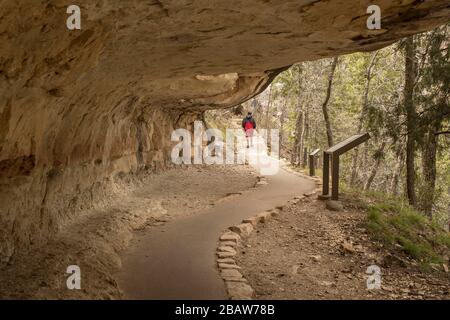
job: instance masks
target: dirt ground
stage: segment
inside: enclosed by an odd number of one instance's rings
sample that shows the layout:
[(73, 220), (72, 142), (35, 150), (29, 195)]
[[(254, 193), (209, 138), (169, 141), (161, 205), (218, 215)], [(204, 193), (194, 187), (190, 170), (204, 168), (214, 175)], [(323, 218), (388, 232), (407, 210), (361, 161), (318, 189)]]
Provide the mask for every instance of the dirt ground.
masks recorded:
[[(288, 205), (277, 218), (260, 227), (243, 243), (237, 258), (237, 264), (242, 267), (242, 272), (256, 292), (256, 299), (369, 299), (450, 299), (450, 274), (442, 271), (423, 271), (416, 262), (409, 259), (400, 252), (389, 252), (380, 244), (370, 240), (363, 223), (364, 213), (352, 206), (351, 202), (344, 199), (344, 212), (334, 212), (326, 210), (324, 203), (312, 197), (295, 204)], [(372, 265), (380, 266), (381, 273), (381, 289), (368, 290), (366, 282), (368, 277), (367, 268)]]
[[(0, 299), (111, 299), (120, 298), (120, 292), (113, 276), (121, 266), (120, 253), (128, 246), (134, 231), (153, 225), (161, 225), (177, 217), (195, 214), (198, 210), (232, 198), (234, 194), (253, 187), (257, 181), (257, 176), (249, 166), (189, 166), (191, 167), (174, 169), (156, 174), (149, 174), (144, 177), (119, 181), (116, 186), (117, 191), (111, 197), (105, 206), (100, 206), (93, 210), (86, 210), (44, 247), (39, 250), (16, 256), (6, 265), (0, 267)], [(68, 290), (66, 284), (69, 275), (65, 272), (69, 265), (78, 265), (81, 270), (81, 290)]]

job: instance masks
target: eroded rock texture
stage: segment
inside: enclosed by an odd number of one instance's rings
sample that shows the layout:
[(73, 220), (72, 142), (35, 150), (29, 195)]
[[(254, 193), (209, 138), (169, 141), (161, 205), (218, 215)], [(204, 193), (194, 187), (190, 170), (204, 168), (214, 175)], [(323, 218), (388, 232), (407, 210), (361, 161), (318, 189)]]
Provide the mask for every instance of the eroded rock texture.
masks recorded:
[[(4, 1), (0, 2), (0, 259), (5, 262), (16, 252), (43, 244), (48, 238), (77, 216), (78, 212), (101, 200), (103, 195), (113, 189), (115, 177), (145, 168), (155, 169), (169, 167), (170, 133), (174, 127), (190, 127), (205, 109), (228, 107), (238, 104), (263, 90), (280, 70), (296, 62), (363, 50), (372, 50), (389, 44), (402, 37), (432, 28), (447, 21), (450, 15), (449, 0), (418, 1), (278, 0), (145, 0), (122, 1), (110, 0), (48, 1), (38, 0)], [(82, 16), (82, 31), (69, 31), (66, 27), (66, 7), (71, 4), (80, 4)], [(366, 28), (366, 9), (373, 2), (382, 8), (382, 30), (370, 31)]]

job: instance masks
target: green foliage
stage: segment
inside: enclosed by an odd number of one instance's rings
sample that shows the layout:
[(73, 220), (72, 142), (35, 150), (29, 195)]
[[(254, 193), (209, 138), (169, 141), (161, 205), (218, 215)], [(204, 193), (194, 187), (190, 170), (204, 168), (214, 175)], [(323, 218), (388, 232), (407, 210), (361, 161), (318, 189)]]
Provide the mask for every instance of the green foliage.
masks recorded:
[[(446, 225), (450, 218), (450, 135), (439, 135), (435, 156), (428, 154), (423, 150), (432, 150), (429, 141), (436, 131), (450, 131), (450, 53), (449, 46), (450, 24), (414, 37), (417, 74), (413, 97), (416, 113), (416, 125), (408, 130), (404, 105), (405, 59), (402, 41), (377, 51), (368, 53), (357, 53), (341, 56), (334, 76), (328, 110), (334, 142), (337, 143), (359, 132), (369, 132), (372, 138), (362, 146), (343, 155), (340, 162), (341, 182), (350, 182), (354, 187), (369, 188), (402, 197), (406, 186), (406, 135), (413, 137), (414, 142), (415, 188), (418, 207), (428, 214), (440, 225)], [(260, 113), (263, 120), (269, 114), (271, 127), (282, 128), (282, 156), (290, 160), (289, 151), (302, 147), (308, 151), (318, 148), (325, 150), (328, 146), (324, 117), (322, 107), (327, 90), (331, 58), (295, 64), (276, 78), (272, 86), (272, 101), (267, 102), (268, 91), (260, 96)], [(429, 169), (436, 159), (435, 184)], [(298, 148), (294, 149), (295, 135), (299, 140)], [(371, 184), (366, 184), (370, 178)]]
[(376, 202), (368, 207), (367, 211), (368, 213), (366, 226), (371, 235), (375, 238), (394, 248), (398, 245), (408, 256), (425, 263), (442, 263), (442, 256), (449, 253), (450, 249), (450, 234), (437, 225), (432, 223), (424, 216), (399, 199), (389, 197), (385, 197), (381, 200), (382, 196), (378, 193)]
[(419, 74), (416, 92), (417, 102), (420, 107), (420, 115), (418, 127), (418, 140), (423, 143), (420, 138), (424, 130), (431, 124), (437, 120), (446, 122), (447, 126), (449, 124), (450, 114), (449, 96), (450, 94), (450, 52), (449, 45), (450, 25), (445, 25), (431, 32), (415, 38), (416, 42), (422, 49), (420, 63), (424, 66), (419, 69)]

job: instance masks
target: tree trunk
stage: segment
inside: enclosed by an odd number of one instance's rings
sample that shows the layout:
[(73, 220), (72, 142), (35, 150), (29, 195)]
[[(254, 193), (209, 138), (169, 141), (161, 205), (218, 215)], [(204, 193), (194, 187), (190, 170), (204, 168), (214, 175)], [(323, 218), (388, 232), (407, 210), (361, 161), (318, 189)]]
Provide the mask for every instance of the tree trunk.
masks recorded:
[[(301, 130), (299, 140), (300, 138), (298, 149), (298, 164), (299, 166), (303, 166), (303, 151), (304, 145), (305, 127), (305, 114), (304, 110), (301, 111), (302, 115), (302, 119)], [(301, 108), (304, 109), (304, 108), (305, 107)]]
[[(366, 71), (366, 84), (365, 89), (363, 94), (362, 105), (358, 126), (358, 133), (361, 133), (364, 121), (364, 118), (367, 113), (368, 105), (368, 97), (370, 89), (370, 85), (372, 78), (372, 70), (375, 64), (375, 60), (378, 53), (378, 51), (372, 53), (370, 61)], [(350, 185), (354, 186), (356, 182), (359, 166), (358, 167), (359, 148), (355, 148), (352, 159), (352, 164), (351, 168), (352, 168), (350, 179)]]
[(421, 192), (421, 203), (420, 207), (423, 212), (430, 217), (432, 216), (432, 212), (435, 195), (436, 173), (436, 154), (438, 141), (438, 137), (435, 133), (439, 131), (441, 124), (438, 119), (433, 125), (431, 125), (425, 137), (425, 142), (422, 148), (422, 161), (423, 185), (423, 189)]
[(305, 167), (307, 166), (308, 158), (308, 142), (310, 133), (309, 116), (309, 110), (307, 105), (305, 105), (304, 123), (304, 127), (303, 146), (303, 153), (302, 166)]
[(397, 161), (394, 170), (390, 188), (392, 194), (396, 196), (400, 193), (398, 191), (399, 189), (399, 183), (404, 161), (404, 151), (401, 143), (398, 143), (396, 154)]
[[(448, 220), (447, 223), (448, 221), (447, 226), (447, 231), (450, 232), (450, 204), (449, 202), (448, 208), (448, 212), (447, 216)], [(448, 187), (448, 194), (450, 194), (450, 184)]]
[(270, 126), (270, 121), (269, 117), (270, 115), (270, 111), (272, 96), (272, 92), (273, 86), (272, 84), (270, 85), (268, 101), (267, 106), (265, 118), (265, 124), (266, 128), (265, 129), (269, 130)]
[(291, 162), (293, 165), (297, 165), (300, 157), (300, 152), (301, 130), (302, 125), (303, 121), (303, 114), (300, 110), (297, 116), (296, 125), (295, 138), (294, 145)]
[(298, 66), (298, 85), (297, 108), (297, 112), (298, 112), (296, 121), (295, 136), (294, 145), (291, 160), (291, 164), (295, 166), (299, 164), (301, 157), (301, 150), (302, 146), (301, 144), (302, 140), (303, 128), (303, 117), (301, 93), (302, 76), (302, 70), (300, 66)]
[[(279, 140), (280, 152), (282, 148), (284, 141), (284, 126), (286, 115), (286, 101), (284, 101), (281, 108), (280, 125), (279, 138)], [(280, 153), (281, 155), (281, 152)]]
[(326, 131), (328, 144), (329, 147), (333, 146), (333, 135), (330, 122), (328, 110), (328, 104), (331, 97), (332, 89), (332, 85), (335, 72), (338, 62), (338, 57), (335, 57), (331, 65), (331, 70), (328, 79), (328, 86), (325, 100), (322, 106), (322, 109), (325, 123), (326, 127)]
[(415, 189), (415, 167), (414, 163), (416, 144), (415, 131), (417, 114), (416, 113), (413, 96), (416, 74), (416, 63), (415, 54), (414, 37), (406, 38), (405, 55), (405, 74), (404, 97), (404, 106), (406, 114), (407, 135), (406, 150), (406, 192), (410, 205), (415, 206), (417, 205)]
[(382, 160), (384, 151), (386, 145), (386, 141), (382, 141), (380, 148), (376, 151), (374, 156), (376, 159), (375, 163), (368, 178), (364, 187), (364, 190), (369, 190), (375, 178)]

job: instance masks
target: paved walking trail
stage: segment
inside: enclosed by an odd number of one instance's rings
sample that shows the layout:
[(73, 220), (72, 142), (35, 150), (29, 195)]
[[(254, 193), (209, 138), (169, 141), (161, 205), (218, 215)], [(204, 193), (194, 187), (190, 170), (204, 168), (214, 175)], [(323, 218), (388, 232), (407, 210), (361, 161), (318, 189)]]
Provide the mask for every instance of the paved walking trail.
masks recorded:
[(263, 185), (252, 191), (217, 204), (214, 208), (205, 209), (194, 216), (180, 218), (152, 231), (140, 236), (137, 242), (123, 257), (123, 268), (118, 276), (119, 286), (123, 290), (125, 299), (226, 299), (225, 287), (217, 269), (215, 252), (218, 239), (222, 231), (233, 225), (240, 223), (243, 219), (284, 204), (294, 196), (312, 191), (315, 187), (314, 182), (280, 169), (277, 174), (265, 177), (269, 185)]

